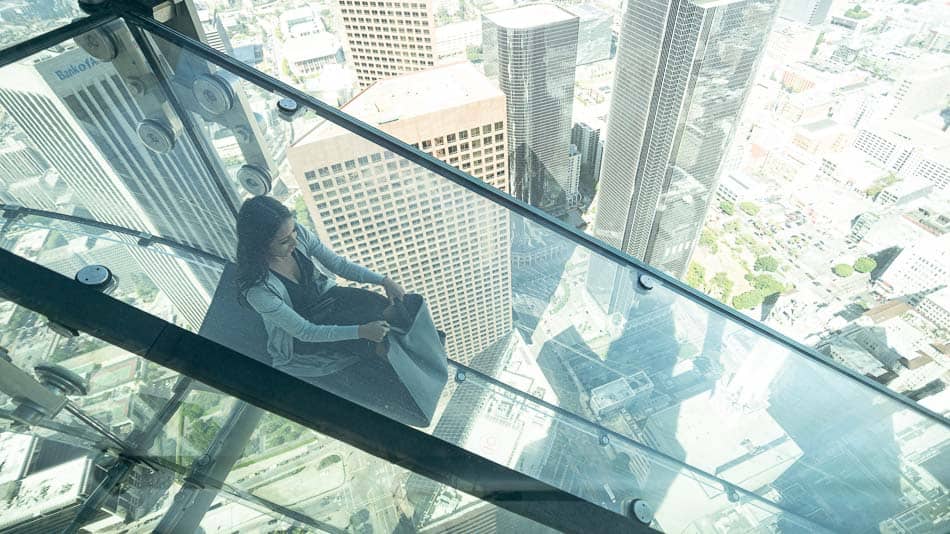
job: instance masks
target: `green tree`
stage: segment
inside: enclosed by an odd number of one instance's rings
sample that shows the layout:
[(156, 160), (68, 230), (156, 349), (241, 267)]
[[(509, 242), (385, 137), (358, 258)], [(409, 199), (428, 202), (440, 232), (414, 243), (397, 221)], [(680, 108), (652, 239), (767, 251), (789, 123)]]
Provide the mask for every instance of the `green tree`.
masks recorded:
[(206, 414), (206, 410), (202, 407), (197, 404), (188, 402), (190, 403), (183, 403), (180, 409), (182, 416), (187, 420), (196, 420), (202, 417)]
[(758, 271), (762, 271), (775, 272), (778, 268), (778, 261), (774, 257), (770, 256), (761, 256), (756, 259), (754, 266), (754, 270)]
[(438, 26), (448, 24), (451, 20), (451, 16), (448, 11), (445, 5), (443, 3), (438, 9), (435, 14), (435, 20)]
[(222, 427), (216, 421), (207, 419), (198, 419), (192, 424), (186, 438), (198, 451), (206, 451)]
[(724, 302), (727, 301), (732, 291), (734, 284), (726, 272), (717, 272), (710, 280), (710, 285), (719, 289), (721, 295), (720, 299)]
[(732, 301), (732, 306), (739, 310), (756, 308), (758, 306), (763, 302), (764, 298), (760, 291), (754, 290), (750, 290), (742, 293), (734, 297)]
[(764, 297), (785, 291), (785, 285), (770, 275), (766, 274), (752, 275), (751, 274), (746, 276), (746, 278), (753, 286), (757, 290), (762, 293), (763, 298)]
[(725, 214), (730, 215), (734, 215), (735, 211), (735, 206), (733, 202), (725, 200), (720, 203), (720, 208)]
[(724, 224), (723, 228), (726, 232), (730, 233), (734, 233), (738, 231), (740, 226), (739, 221), (735, 220), (730, 220)]
[(482, 61), (483, 50), (481, 46), (466, 46), (466, 56), (469, 62), (478, 63)]
[(713, 230), (705, 227), (702, 231), (701, 236), (699, 241), (700, 245), (705, 247), (709, 249), (712, 253), (716, 253), (718, 250), (718, 234)]
[(875, 260), (869, 257), (862, 257), (857, 259), (853, 265), (854, 270), (860, 273), (868, 273), (874, 270), (878, 266)]
[(689, 266), (686, 278), (686, 283), (692, 287), (703, 290), (705, 286), (705, 267), (695, 262), (691, 262)]
[(315, 227), (305, 203), (303, 196), (299, 195), (296, 199), (294, 205), (295, 218), (306, 226), (311, 228)]
[(834, 266), (833, 271), (837, 276), (844, 278), (852, 275), (854, 271), (853, 267), (850, 265), (841, 263)]
[(318, 467), (321, 470), (332, 465), (341, 461), (341, 457), (335, 454), (322, 459)]
[(744, 212), (750, 216), (755, 216), (760, 211), (760, 207), (756, 204), (750, 201), (746, 201), (739, 204), (739, 208)]

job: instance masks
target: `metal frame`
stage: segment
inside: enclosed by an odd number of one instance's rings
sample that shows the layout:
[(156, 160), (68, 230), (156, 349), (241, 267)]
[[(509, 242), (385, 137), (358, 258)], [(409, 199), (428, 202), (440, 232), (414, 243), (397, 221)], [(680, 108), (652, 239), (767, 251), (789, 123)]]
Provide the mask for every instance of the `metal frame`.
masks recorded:
[(183, 251), (214, 263), (226, 263), (223, 258), (195, 247), (178, 242), (174, 240), (145, 233), (141, 231), (78, 216), (8, 204), (0, 204), (0, 211), (7, 220), (7, 224), (14, 222), (21, 217), (30, 215), (68, 222), (110, 231), (119, 234), (126, 235), (137, 238), (139, 246), (146, 247), (152, 243), (160, 244), (174, 249)]
[[(551, 411), (558, 417), (607, 436), (611, 440), (641, 452), (659, 462), (664, 462), (674, 468), (688, 472), (691, 478), (702, 479), (704, 483), (723, 486), (724, 491), (733, 491), (752, 501), (757, 501), (768, 507), (806, 520), (795, 513), (750, 491), (723, 480), (714, 474), (690, 465), (667, 454), (649, 447), (625, 435), (599, 425), (587, 418), (541, 399), (497, 379), (481, 371), (449, 358), (450, 367), (485, 383), (485, 387), (494, 387), (535, 404), (540, 408)], [(86, 221), (88, 225), (95, 227), (105, 227), (115, 232), (122, 232), (129, 235), (135, 235), (136, 231), (96, 221)], [(30, 214), (48, 216), (55, 219), (72, 220), (76, 217), (38, 210), (26, 209)], [(205, 252), (205, 257), (221, 265), (227, 264), (227, 260)], [(166, 239), (165, 244), (172, 247), (193, 251), (192, 247), (181, 245)], [(4, 209), (4, 205), (0, 205), (0, 210)]]
[[(510, 468), (500, 465), (463, 448), (402, 424), (174, 325), (87, 287), (5, 250), (0, 250), (0, 296), (48, 317), (211, 386), (225, 393), (353, 446), (389, 462), (470, 494), (480, 499), (560, 531), (581, 533), (654, 532), (649, 527)], [(225, 379), (219, 371), (224, 368), (230, 369)]]
[(229, 194), (227, 184), (221, 179), (227, 175), (216, 159), (208, 156), (209, 145), (204, 138), (199, 136), (198, 130), (190, 114), (180, 102), (169, 81), (160, 59), (151, 46), (146, 42), (147, 38), (139, 27), (133, 26), (127, 26), (135, 43), (158, 82), (172, 108), (182, 121), (184, 133), (194, 147), (200, 160), (211, 178), (219, 194), (224, 198), (229, 209), (236, 218), (240, 206), (234, 204), (239, 201), (234, 194)]

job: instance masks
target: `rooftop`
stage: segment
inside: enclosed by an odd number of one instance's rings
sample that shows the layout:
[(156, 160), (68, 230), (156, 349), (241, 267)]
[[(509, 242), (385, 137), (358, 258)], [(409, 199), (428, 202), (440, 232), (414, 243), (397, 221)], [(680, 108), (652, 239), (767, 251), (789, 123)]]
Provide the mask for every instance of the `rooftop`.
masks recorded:
[[(466, 61), (405, 74), (400, 76), (379, 80), (341, 108), (345, 112), (369, 123), (377, 125), (439, 112), (472, 103), (494, 98), (504, 98), (503, 93), (470, 63)], [(297, 145), (305, 144), (340, 131), (328, 122), (298, 140)]]
[(310, 35), (291, 38), (286, 41), (283, 48), (286, 59), (292, 63), (322, 57), (331, 56), (337, 53), (341, 46), (335, 35), (327, 33), (311, 34)]
[(950, 310), (950, 287), (946, 287), (927, 296), (926, 299), (932, 302), (944, 310)]
[(578, 4), (580, 5), (565, 6), (564, 9), (584, 20), (604, 18), (611, 18), (611, 15), (602, 9), (592, 4)]
[(931, 189), (934, 185), (922, 179), (907, 179), (896, 182), (883, 190), (898, 197), (902, 197), (908, 195), (927, 189)]
[(513, 29), (524, 29), (542, 26), (555, 23), (568, 21), (577, 18), (577, 16), (557, 6), (549, 4), (533, 4), (520, 7), (484, 14), (483, 17), (491, 21), (498, 26)]

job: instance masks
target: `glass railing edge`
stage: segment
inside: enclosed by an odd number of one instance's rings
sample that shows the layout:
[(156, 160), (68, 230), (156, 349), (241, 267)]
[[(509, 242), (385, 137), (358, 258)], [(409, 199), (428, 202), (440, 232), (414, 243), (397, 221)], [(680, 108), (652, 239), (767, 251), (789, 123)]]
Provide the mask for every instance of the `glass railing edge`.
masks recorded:
[(152, 244), (158, 244), (199, 257), (214, 263), (225, 264), (227, 260), (214, 254), (193, 246), (182, 243), (172, 239), (145, 233), (125, 227), (100, 221), (90, 218), (10, 204), (0, 204), (0, 210), (3, 223), (14, 222), (18, 219), (25, 216), (33, 216), (72, 223), (128, 236), (135, 238), (138, 246), (146, 247)]

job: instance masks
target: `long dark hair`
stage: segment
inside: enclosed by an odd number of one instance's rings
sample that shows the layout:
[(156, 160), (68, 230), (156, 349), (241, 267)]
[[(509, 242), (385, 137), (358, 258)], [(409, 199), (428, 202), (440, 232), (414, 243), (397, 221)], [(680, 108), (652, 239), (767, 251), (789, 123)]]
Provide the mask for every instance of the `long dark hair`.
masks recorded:
[(272, 197), (258, 196), (249, 199), (243, 203), (237, 218), (237, 281), (242, 297), (246, 294), (247, 290), (258, 284), (266, 278), (269, 267), (269, 251), (271, 242), (280, 228), (292, 215), (289, 209)]

